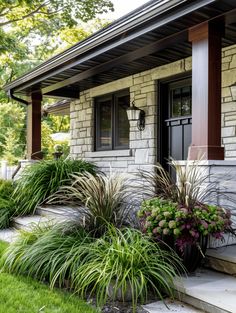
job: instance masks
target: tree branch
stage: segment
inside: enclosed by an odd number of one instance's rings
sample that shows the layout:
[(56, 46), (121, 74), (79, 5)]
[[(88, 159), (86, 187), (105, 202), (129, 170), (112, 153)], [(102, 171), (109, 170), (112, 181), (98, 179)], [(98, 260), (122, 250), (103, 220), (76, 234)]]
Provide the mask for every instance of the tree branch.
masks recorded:
[[(5, 26), (15, 22), (23, 20), (28, 18), (38, 13), (43, 13), (40, 10), (44, 7), (45, 7), (51, 3), (49, 2), (45, 2), (39, 6), (34, 10), (27, 14), (22, 16), (22, 17), (16, 19), (8, 20), (4, 22), (0, 22), (0, 26)], [(47, 14), (46, 12), (45, 14)]]

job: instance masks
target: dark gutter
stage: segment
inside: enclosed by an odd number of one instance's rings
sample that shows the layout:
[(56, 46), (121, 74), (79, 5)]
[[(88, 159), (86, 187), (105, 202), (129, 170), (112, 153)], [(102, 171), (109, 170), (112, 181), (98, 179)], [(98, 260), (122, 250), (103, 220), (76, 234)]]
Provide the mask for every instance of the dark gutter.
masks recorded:
[(7, 95), (8, 93), (8, 96), (14, 100), (20, 102), (20, 103), (28, 106), (29, 104), (29, 102), (23, 99), (19, 98), (14, 95), (14, 91), (13, 89), (9, 89)]
[[(132, 13), (126, 16), (119, 21), (113, 23), (109, 26), (62, 53), (48, 60), (30, 72), (16, 80), (12, 83), (4, 87), (5, 90), (9, 90), (32, 80), (36, 77), (38, 77), (38, 81), (42, 80), (46, 75), (45, 74), (54, 68), (58, 68), (53, 71), (53, 76), (80, 63), (95, 57), (105, 52), (151, 31), (202, 7), (217, 1), (218, 0), (200, 0), (196, 1), (182, 0), (172, 0), (168, 1), (164, 0), (160, 2), (152, 1), (148, 7), (141, 12)], [(151, 19), (155, 21), (150, 25), (139, 30), (132, 34), (125, 36), (121, 39), (117, 37), (146, 22)], [(78, 56), (81, 54), (81, 58), (72, 63), (67, 64), (62, 67), (59, 66)], [(100, 46), (110, 40), (114, 40), (115, 38), (117, 40), (97, 50), (97, 46)], [(173, 10), (177, 7), (187, 2), (187, 6), (178, 10)], [(171, 10), (174, 11), (169, 14), (166, 13)], [(163, 15), (162, 19), (159, 15)], [(86, 53), (83, 57), (82, 55)]]

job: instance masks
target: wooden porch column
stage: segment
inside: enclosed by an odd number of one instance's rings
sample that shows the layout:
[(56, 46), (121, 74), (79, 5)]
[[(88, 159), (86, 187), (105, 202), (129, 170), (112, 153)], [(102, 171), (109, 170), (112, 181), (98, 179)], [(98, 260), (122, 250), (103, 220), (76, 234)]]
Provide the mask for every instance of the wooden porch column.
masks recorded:
[(224, 28), (224, 26), (220, 22), (217, 24), (211, 24), (210, 22), (206, 22), (189, 29), (189, 39), (192, 43), (192, 143), (189, 152), (189, 158), (193, 160), (201, 157), (207, 160), (219, 160), (224, 159), (224, 149), (221, 145), (221, 40)]
[(27, 158), (30, 159), (42, 159), (41, 144), (41, 109), (42, 95), (40, 91), (35, 92), (31, 93), (31, 97), (27, 109)]

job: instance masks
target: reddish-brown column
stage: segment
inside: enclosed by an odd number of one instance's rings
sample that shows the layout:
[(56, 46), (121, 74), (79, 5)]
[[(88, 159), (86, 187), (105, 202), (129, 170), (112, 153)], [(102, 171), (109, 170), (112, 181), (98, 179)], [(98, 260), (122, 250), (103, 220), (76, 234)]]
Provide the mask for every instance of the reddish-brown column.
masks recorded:
[(202, 158), (208, 160), (219, 160), (224, 159), (224, 150), (221, 146), (221, 40), (224, 27), (221, 23), (213, 24), (206, 22), (190, 29), (189, 32), (189, 39), (192, 43), (192, 142), (189, 153), (189, 158), (192, 159)]
[(42, 95), (39, 91), (31, 93), (31, 95), (30, 102), (27, 108), (27, 158), (30, 159), (42, 159), (41, 144), (41, 109)]

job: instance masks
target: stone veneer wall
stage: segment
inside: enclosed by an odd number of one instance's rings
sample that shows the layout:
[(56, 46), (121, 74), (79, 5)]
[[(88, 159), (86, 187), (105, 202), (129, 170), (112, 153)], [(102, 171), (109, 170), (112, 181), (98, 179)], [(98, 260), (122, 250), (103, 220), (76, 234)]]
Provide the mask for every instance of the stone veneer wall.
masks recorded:
[[(127, 171), (130, 173), (135, 173), (141, 168), (149, 168), (157, 161), (157, 116), (158, 100), (157, 80), (183, 73), (191, 70), (191, 58), (187, 58), (173, 63), (162, 66), (97, 87), (85, 91), (81, 93), (80, 99), (71, 104), (71, 149), (70, 153), (73, 158), (85, 158), (96, 163), (103, 171), (108, 172), (111, 168), (120, 171)], [(140, 132), (136, 127), (136, 123), (131, 125), (130, 130), (130, 150), (108, 151), (93, 151), (94, 143), (94, 119), (93, 104), (94, 98), (102, 95), (121, 90), (126, 88), (130, 88), (130, 97), (131, 103), (134, 99), (136, 106), (143, 109), (146, 114), (146, 126), (144, 131)], [(222, 143), (225, 147), (225, 156), (227, 159), (232, 158), (236, 159), (236, 103), (232, 99), (229, 86), (236, 81), (236, 45), (222, 50), (223, 64), (222, 73)]]
[[(141, 168), (147, 168), (155, 164), (157, 157), (157, 127), (154, 127), (157, 123), (157, 80), (166, 77), (172, 76), (190, 70), (191, 66), (191, 59), (186, 59), (137, 74), (82, 92), (79, 100), (71, 104), (71, 152), (71, 156), (76, 158), (81, 157), (94, 162), (104, 171), (108, 172), (111, 168), (117, 171), (127, 171), (130, 173), (135, 173)], [(121, 90), (126, 88), (130, 88), (130, 101), (135, 101), (135, 105), (145, 111), (146, 115), (146, 125), (144, 130), (140, 132), (136, 126), (136, 122), (130, 125), (130, 150), (97, 151), (93, 151), (94, 144), (93, 139), (94, 128), (93, 101), (95, 97)]]

